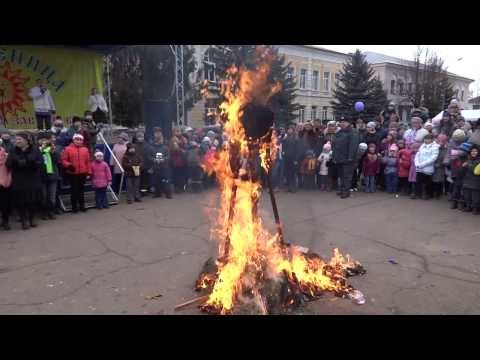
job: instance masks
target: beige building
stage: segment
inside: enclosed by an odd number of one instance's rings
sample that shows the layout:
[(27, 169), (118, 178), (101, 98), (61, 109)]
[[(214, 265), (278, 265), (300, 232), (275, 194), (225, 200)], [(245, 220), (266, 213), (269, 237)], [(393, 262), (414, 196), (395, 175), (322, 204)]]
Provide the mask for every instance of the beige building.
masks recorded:
[[(302, 106), (298, 112), (296, 121), (301, 122), (318, 119), (324, 121), (334, 118), (330, 102), (333, 100), (332, 94), (338, 74), (349, 55), (342, 53), (312, 46), (300, 45), (278, 45), (279, 52), (284, 55), (291, 68), (290, 75), (295, 77), (297, 85), (297, 96), (296, 101)], [(209, 56), (209, 45), (194, 45), (197, 67), (192, 79), (195, 83), (199, 84), (206, 80), (211, 88), (215, 88), (216, 82), (215, 65)], [(189, 126), (204, 126), (206, 122), (206, 114), (215, 112), (215, 99), (198, 100), (194, 107), (187, 116)]]
[[(414, 104), (411, 101), (408, 94), (413, 92), (415, 71), (415, 65), (413, 61), (393, 57), (373, 52), (365, 52), (366, 59), (372, 66), (375, 71), (377, 76), (382, 82), (384, 88), (387, 92), (389, 100), (395, 102), (398, 113), (403, 121), (407, 121)], [(469, 86), (474, 80), (456, 75), (452, 73), (448, 73), (449, 80), (456, 94), (455, 96), (459, 103), (461, 108), (466, 109), (471, 109), (471, 104), (468, 103), (470, 93)]]
[(291, 68), (291, 75), (295, 76), (297, 85), (297, 96), (296, 100), (301, 106), (298, 114), (297, 121), (301, 123), (310, 120), (318, 119), (322, 121), (327, 121), (333, 119), (333, 111), (331, 105), (333, 98), (333, 90), (339, 74), (350, 55), (313, 46), (299, 45), (279, 45), (279, 52), (284, 55)]

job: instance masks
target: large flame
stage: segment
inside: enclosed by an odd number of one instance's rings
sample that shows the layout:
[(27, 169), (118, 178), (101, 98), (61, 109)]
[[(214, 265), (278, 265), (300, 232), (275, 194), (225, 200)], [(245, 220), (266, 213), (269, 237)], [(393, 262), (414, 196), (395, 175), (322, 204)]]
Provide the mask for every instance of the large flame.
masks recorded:
[[(258, 200), (261, 193), (261, 183), (256, 179), (248, 178), (248, 160), (260, 157), (262, 167), (267, 171), (277, 151), (277, 142), (275, 138), (268, 142), (261, 143), (255, 154), (249, 144), (242, 122), (243, 109), (248, 103), (267, 104), (269, 99), (281, 89), (280, 84), (269, 84), (269, 78), (271, 59), (267, 56), (254, 70), (232, 66), (228, 71), (227, 79), (220, 84), (225, 100), (220, 106), (221, 114), (225, 120), (224, 128), (229, 140), (215, 160), (203, 165), (207, 172), (216, 174), (221, 192), (221, 204), (218, 221), (212, 231), (212, 236), (219, 240), (219, 253), (218, 270), (216, 276), (204, 274), (197, 284), (201, 288), (213, 287), (204, 308), (212, 309), (221, 314), (227, 314), (232, 311), (236, 303), (247, 296), (266, 310), (265, 301), (261, 294), (262, 279), (279, 279), (285, 275), (290, 282), (295, 282), (303, 293), (317, 296), (325, 290), (345, 294), (353, 289), (345, 283), (347, 268), (359, 265), (348, 257), (344, 258), (336, 248), (334, 256), (328, 263), (317, 256), (309, 256), (296, 247), (284, 245), (280, 234), (271, 234), (263, 225), (257, 213)], [(240, 170), (235, 175), (231, 165), (236, 160)]]

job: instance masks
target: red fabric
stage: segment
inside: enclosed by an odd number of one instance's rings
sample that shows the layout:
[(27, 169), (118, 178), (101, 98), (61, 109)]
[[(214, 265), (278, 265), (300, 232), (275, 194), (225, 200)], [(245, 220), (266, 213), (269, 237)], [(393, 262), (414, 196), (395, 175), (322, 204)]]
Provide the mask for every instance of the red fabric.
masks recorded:
[(100, 161), (94, 160), (91, 165), (92, 173), (91, 177), (93, 186), (95, 188), (103, 188), (108, 186), (108, 183), (112, 183), (112, 177), (110, 168), (104, 160)]
[(375, 176), (379, 174), (380, 170), (380, 160), (378, 156), (377, 155), (371, 156), (371, 154), (368, 154), (364, 157), (362, 169), (364, 177), (365, 176)]
[(401, 178), (409, 177), (409, 174), (411, 163), (412, 158), (410, 149), (405, 148), (399, 151), (399, 157), (398, 176)]
[(91, 167), (90, 156), (88, 148), (84, 146), (78, 147), (73, 143), (68, 146), (65, 149), (62, 156), (62, 165), (66, 170), (67, 174), (74, 175), (91, 175)]

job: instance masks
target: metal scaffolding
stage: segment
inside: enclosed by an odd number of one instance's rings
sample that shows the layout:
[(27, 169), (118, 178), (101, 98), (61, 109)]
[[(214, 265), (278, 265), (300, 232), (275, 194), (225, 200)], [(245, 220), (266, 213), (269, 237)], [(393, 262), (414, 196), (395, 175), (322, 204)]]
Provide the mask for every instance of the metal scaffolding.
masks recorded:
[(175, 78), (176, 100), (177, 115), (176, 122), (177, 125), (186, 125), (185, 107), (184, 92), (184, 63), (183, 59), (184, 59), (183, 45), (169, 45), (174, 55), (175, 59)]

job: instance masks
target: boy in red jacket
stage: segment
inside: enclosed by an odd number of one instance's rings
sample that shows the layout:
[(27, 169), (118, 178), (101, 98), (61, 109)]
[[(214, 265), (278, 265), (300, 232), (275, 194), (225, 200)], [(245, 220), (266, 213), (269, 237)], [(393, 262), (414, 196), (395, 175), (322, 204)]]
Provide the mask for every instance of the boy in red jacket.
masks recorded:
[(398, 141), (398, 146), (400, 150), (398, 154), (399, 160), (398, 172), (399, 182), (399, 193), (406, 196), (410, 195), (410, 188), (408, 180), (411, 163), (411, 150), (405, 147), (405, 143), (403, 139)]
[(71, 187), (71, 198), (72, 212), (77, 213), (79, 208), (81, 212), (86, 212), (84, 194), (84, 187), (86, 179), (91, 175), (91, 166), (89, 149), (83, 145), (84, 137), (78, 133), (73, 136), (73, 142), (68, 146), (65, 149), (62, 156), (62, 164), (64, 168)]

